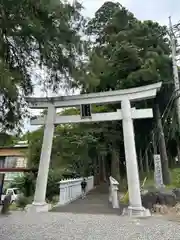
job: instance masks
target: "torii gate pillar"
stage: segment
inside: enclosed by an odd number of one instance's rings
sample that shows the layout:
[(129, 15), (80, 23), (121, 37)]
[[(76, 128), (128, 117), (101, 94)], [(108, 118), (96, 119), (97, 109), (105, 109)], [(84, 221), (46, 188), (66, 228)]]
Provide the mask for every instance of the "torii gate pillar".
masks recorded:
[(36, 182), (36, 188), (35, 192), (33, 205), (36, 207), (36, 211), (48, 211), (50, 206), (46, 203), (45, 198), (46, 200), (46, 192), (47, 184), (49, 169), (51, 154), (53, 140), (54, 130), (54, 124), (56, 112), (56, 110), (54, 106), (49, 106), (48, 109), (46, 118), (46, 122), (44, 131), (43, 142), (41, 152), (39, 167), (38, 174)]
[(142, 205), (141, 197), (140, 192), (140, 185), (138, 167), (137, 162), (137, 158), (135, 145), (134, 132), (133, 121), (131, 107), (130, 101), (127, 97), (127, 99), (125, 99), (121, 102), (122, 118), (123, 128), (124, 144), (126, 160), (127, 177), (128, 183), (129, 201), (128, 214), (131, 215), (135, 214), (135, 212), (139, 215), (150, 215), (149, 211), (143, 208)]

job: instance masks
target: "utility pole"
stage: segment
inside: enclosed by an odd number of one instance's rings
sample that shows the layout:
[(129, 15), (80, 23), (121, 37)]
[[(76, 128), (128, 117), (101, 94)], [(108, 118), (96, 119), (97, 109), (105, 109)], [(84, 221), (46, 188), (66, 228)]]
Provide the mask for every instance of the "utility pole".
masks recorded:
[(177, 113), (178, 123), (180, 127), (180, 97), (180, 87), (179, 78), (177, 62), (176, 57), (177, 53), (176, 44), (176, 37), (174, 32), (172, 23), (171, 18), (170, 16), (169, 19), (169, 32), (171, 44), (172, 54), (173, 73), (174, 81), (174, 85), (176, 93), (176, 105)]
[[(174, 26), (172, 24), (171, 17), (169, 17), (169, 32), (171, 44), (172, 54), (173, 73), (174, 79), (174, 86), (176, 98), (176, 106), (177, 118), (179, 129), (180, 127), (180, 89), (179, 76), (177, 62), (177, 47), (176, 49), (177, 40), (178, 36), (176, 37), (174, 29)], [(177, 150), (179, 154), (180, 145), (180, 141), (178, 137), (177, 140)], [(180, 161), (180, 156), (178, 153), (178, 161)], [(177, 24), (176, 26), (177, 28), (179, 24)]]

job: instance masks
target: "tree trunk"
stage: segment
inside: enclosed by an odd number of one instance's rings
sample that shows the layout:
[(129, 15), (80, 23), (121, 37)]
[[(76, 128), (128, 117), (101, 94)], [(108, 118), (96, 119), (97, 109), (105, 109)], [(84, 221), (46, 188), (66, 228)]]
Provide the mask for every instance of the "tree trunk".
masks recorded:
[(142, 155), (142, 151), (140, 148), (139, 157), (139, 166), (141, 175), (143, 175), (144, 172), (143, 167), (143, 162)]
[(97, 185), (97, 155), (94, 160), (93, 167), (94, 180), (94, 184)]
[(105, 157), (103, 154), (101, 160), (102, 158), (102, 178), (104, 182), (107, 182), (106, 173), (105, 159)]
[(103, 182), (104, 181), (104, 177), (103, 173), (104, 175), (103, 170), (103, 159), (101, 153), (99, 156), (99, 163), (100, 165), (99, 166), (100, 170), (99, 168), (100, 174), (100, 182)]
[(149, 151), (145, 150), (145, 167), (147, 175), (149, 175), (149, 171), (150, 173), (149, 168), (149, 163), (148, 152)]
[(180, 162), (180, 142), (178, 138), (177, 141), (177, 153), (178, 161), (178, 165)]
[(111, 176), (117, 180), (119, 183), (120, 181), (120, 174), (119, 159), (119, 155), (118, 151), (114, 148), (112, 150), (111, 168)]
[[(152, 133), (152, 138), (153, 150), (153, 154), (157, 154), (157, 140), (155, 134), (156, 133)], [(153, 156), (152, 155), (152, 157), (153, 157)]]
[(96, 160), (94, 166), (94, 173), (95, 181), (95, 185), (99, 185), (100, 183), (100, 173), (99, 169), (100, 171), (99, 160), (99, 155), (97, 155)]
[(99, 154), (98, 153), (97, 162), (97, 180), (98, 186), (101, 182), (101, 172), (100, 170), (101, 166), (101, 162), (100, 164), (101, 158)]
[(153, 170), (154, 154), (156, 153), (153, 153), (152, 149), (150, 147), (149, 158), (149, 163), (153, 163), (151, 164), (153, 165), (149, 164), (150, 171)]
[(158, 104), (155, 104), (155, 114), (158, 130), (159, 149), (160, 152), (162, 168), (163, 182), (165, 185), (170, 184), (170, 175), (168, 163), (168, 159), (167, 154), (165, 141), (163, 129), (162, 124), (161, 117), (160, 113), (159, 106)]
[(107, 154), (105, 158), (104, 156), (105, 162), (104, 160), (105, 168), (105, 172), (107, 181), (109, 181), (109, 178), (111, 174), (110, 173), (110, 165), (108, 159), (108, 157)]

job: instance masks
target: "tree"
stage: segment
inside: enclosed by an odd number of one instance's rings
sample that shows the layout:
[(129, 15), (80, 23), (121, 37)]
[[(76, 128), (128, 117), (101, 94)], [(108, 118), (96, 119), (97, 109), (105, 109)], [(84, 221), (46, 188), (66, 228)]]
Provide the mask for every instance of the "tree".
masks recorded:
[(43, 132), (44, 128), (41, 128), (33, 132), (28, 135), (28, 140), (29, 144), (28, 151), (28, 163), (29, 167), (34, 168), (39, 166), (40, 155), (41, 151), (43, 136)]
[(23, 175), (25, 176), (18, 177), (13, 180), (13, 182), (11, 182), (10, 187), (12, 187), (12, 188), (16, 187), (27, 197), (28, 197), (32, 196), (35, 190), (35, 177), (33, 173), (27, 173), (25, 174)]
[(13, 145), (15, 138), (16, 137), (12, 137), (14, 136), (8, 134), (4, 132), (1, 132), (0, 135), (0, 144), (1, 148), (3, 146), (8, 146)]
[[(162, 26), (155, 22), (149, 21), (144, 21), (142, 22), (137, 19), (125, 8), (118, 4), (110, 2), (106, 2), (96, 13), (94, 19), (90, 20), (87, 27), (87, 31), (89, 35), (93, 34), (95, 41), (94, 45), (90, 48), (90, 61), (86, 63), (83, 70), (83, 75), (87, 75), (88, 83), (82, 83), (84, 91), (89, 92), (95, 91), (96, 92), (136, 87), (163, 81), (163, 90), (172, 78), (172, 66), (170, 56), (169, 41), (167, 37), (167, 31), (166, 27)], [(137, 144), (137, 148), (141, 148), (143, 139), (145, 135), (148, 136), (152, 130), (152, 120), (148, 121), (148, 127), (144, 121), (135, 122), (135, 128), (139, 135), (140, 140)], [(165, 97), (166, 98), (161, 97), (159, 101), (160, 108), (163, 112), (172, 95), (171, 89)], [(136, 107), (153, 107), (153, 101), (145, 101), (142, 103), (136, 104)], [(116, 123), (110, 123), (111, 127), (114, 125), (114, 129), (117, 129)], [(112, 109), (119, 107), (115, 105), (113, 106), (108, 106)], [(122, 132), (118, 134), (122, 137)], [(144, 153), (146, 147), (144, 145)], [(145, 139), (148, 141), (149, 137)]]
[(0, 25), (0, 93), (0, 118), (1, 128), (6, 129), (12, 129), (19, 124), (25, 114), (24, 109), (25, 105), (23, 97), (33, 93), (34, 87), (34, 83), (37, 87), (38, 81), (33, 82), (32, 76), (34, 69), (38, 66), (46, 72), (48, 77), (44, 80), (43, 84), (47, 87), (51, 87), (55, 90), (58, 86), (63, 84), (62, 79), (65, 79), (65, 83), (70, 83), (74, 74), (77, 70), (78, 65), (80, 62), (79, 57), (83, 50), (79, 32), (83, 19), (80, 14), (81, 6), (77, 1), (73, 6), (64, 1), (42, 0), (43, 1), (21, 0), (16, 1), (6, 0), (2, 0), (0, 4), (0, 16), (1, 20)]
[[(89, 57), (88, 61), (84, 61), (79, 72), (75, 74), (75, 81), (83, 93), (107, 91), (146, 85), (161, 81), (163, 82), (163, 86), (158, 102), (162, 114), (167, 106), (172, 94), (172, 87), (171, 83), (172, 75), (172, 69), (170, 56), (169, 42), (166, 36), (166, 27), (161, 26), (157, 23), (150, 21), (140, 21), (131, 13), (121, 5), (110, 2), (106, 2), (96, 13), (94, 18), (89, 21), (87, 25), (86, 31), (93, 40), (89, 47)], [(61, 125), (56, 127), (53, 145), (51, 167), (67, 169), (74, 171), (80, 175), (87, 175), (93, 173), (99, 176), (103, 174), (98, 171), (105, 162), (106, 177), (111, 173), (115, 178), (120, 179), (120, 173), (123, 178), (125, 174), (125, 158), (122, 128), (121, 120), (115, 122), (84, 124), (75, 124)], [(154, 127), (154, 121), (150, 119), (134, 121), (134, 125), (136, 136), (136, 142), (137, 152), (142, 152), (142, 157), (147, 156), (147, 148), (151, 140), (151, 133)], [(120, 104), (109, 104), (105, 106), (93, 106), (93, 112), (102, 112), (115, 111), (121, 107)], [(145, 101), (131, 105), (140, 108), (152, 108), (154, 101)], [(71, 108), (59, 114), (79, 114), (79, 109)], [(41, 144), (33, 139), (31, 147), (39, 149)], [(32, 162), (38, 163), (40, 157), (36, 157), (37, 162), (32, 159)], [(36, 132), (38, 140), (40, 138), (40, 133)], [(34, 150), (39, 156), (40, 151)], [(152, 164), (148, 167), (152, 170)], [(170, 124), (168, 122), (167, 129)]]
[[(167, 38), (167, 29), (152, 21), (146, 21), (142, 22), (137, 20), (130, 12), (120, 5), (118, 6), (114, 3), (106, 2), (97, 12), (98, 17), (93, 19), (89, 22), (88, 31), (89, 33), (96, 33), (96, 44), (93, 48), (90, 54), (91, 55), (88, 67), (88, 75), (91, 71), (100, 81), (97, 91), (101, 91), (100, 86), (107, 89), (114, 89), (126, 88), (150, 84), (161, 80), (166, 81), (172, 78), (171, 60), (169, 57), (170, 52), (168, 39)], [(109, 11), (111, 14), (107, 23), (106, 15)], [(97, 59), (101, 59), (99, 68)], [(102, 35), (102, 26), (104, 26), (103, 33), (103, 38)], [(107, 10), (110, 6), (111, 10)], [(92, 29), (92, 23), (93, 21), (93, 28)], [(97, 33), (99, 30), (99, 36)]]
[[(11, 182), (10, 187), (16, 187), (23, 193), (25, 197), (32, 197), (35, 191), (36, 177), (33, 173), (27, 173), (23, 175), (25, 176), (18, 177), (13, 180), (13, 182)], [(52, 170), (52, 169), (49, 171), (47, 189), (46, 196), (48, 200), (52, 201), (53, 197), (59, 195), (59, 183), (62, 177), (62, 175), (60, 171), (58, 170)]]

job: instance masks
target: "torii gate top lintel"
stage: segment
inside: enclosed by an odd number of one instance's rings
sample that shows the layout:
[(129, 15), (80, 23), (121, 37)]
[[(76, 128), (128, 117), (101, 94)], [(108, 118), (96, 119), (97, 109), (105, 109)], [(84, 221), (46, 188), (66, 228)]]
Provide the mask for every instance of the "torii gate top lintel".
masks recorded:
[(77, 106), (83, 104), (91, 104), (106, 103), (121, 102), (124, 98), (128, 98), (131, 101), (138, 101), (147, 99), (151, 99), (155, 97), (157, 93), (160, 89), (162, 84), (161, 82), (153, 84), (139, 87), (127, 89), (111, 91), (95, 93), (77, 95), (67, 96), (53, 97), (49, 98), (45, 98), (27, 97), (26, 100), (29, 104), (29, 108), (40, 109), (46, 108), (50, 105), (48, 104), (53, 104), (56, 108)]

